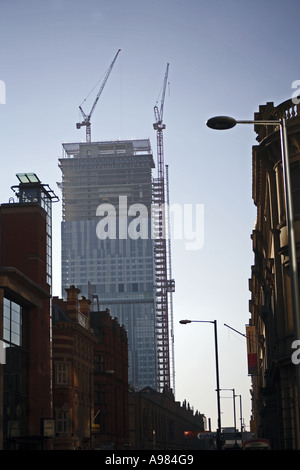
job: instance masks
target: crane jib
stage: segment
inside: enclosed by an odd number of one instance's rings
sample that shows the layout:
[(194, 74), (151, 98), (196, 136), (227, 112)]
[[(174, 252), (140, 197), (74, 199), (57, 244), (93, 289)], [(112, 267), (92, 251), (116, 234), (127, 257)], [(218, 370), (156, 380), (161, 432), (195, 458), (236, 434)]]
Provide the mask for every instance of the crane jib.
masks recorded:
[(76, 124), (77, 129), (81, 128), (82, 126), (86, 126), (86, 138), (87, 142), (91, 142), (91, 124), (90, 120), (99, 99), (111, 72), (118, 55), (120, 53), (121, 49), (119, 49), (116, 54), (109, 68), (106, 73), (105, 77), (102, 83), (97, 95), (90, 112), (88, 115), (84, 112), (81, 106), (79, 106), (79, 108), (81, 112), (84, 119), (83, 122), (79, 123)]

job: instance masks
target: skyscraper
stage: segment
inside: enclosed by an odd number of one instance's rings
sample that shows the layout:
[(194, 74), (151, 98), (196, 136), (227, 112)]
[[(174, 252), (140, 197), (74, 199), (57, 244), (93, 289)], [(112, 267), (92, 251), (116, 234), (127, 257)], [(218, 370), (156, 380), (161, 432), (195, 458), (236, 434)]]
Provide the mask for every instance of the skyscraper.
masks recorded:
[(62, 233), (62, 295), (65, 296), (65, 288), (75, 284), (87, 298), (97, 301), (96, 310), (110, 308), (112, 316), (116, 316), (120, 324), (125, 324), (128, 336), (129, 382), (140, 388), (147, 386), (156, 388), (157, 382), (156, 301), (154, 265), (154, 245), (151, 228), (152, 198), (152, 170), (155, 166), (149, 139), (138, 140), (74, 143), (63, 144), (64, 155), (58, 161), (63, 175), (61, 184), (63, 210)]

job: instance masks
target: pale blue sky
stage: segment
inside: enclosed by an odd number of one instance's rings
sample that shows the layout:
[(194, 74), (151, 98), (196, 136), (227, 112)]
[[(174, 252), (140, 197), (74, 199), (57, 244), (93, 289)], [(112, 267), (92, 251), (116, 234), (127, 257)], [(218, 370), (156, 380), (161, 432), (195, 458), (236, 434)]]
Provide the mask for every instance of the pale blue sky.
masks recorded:
[[(10, 186), (17, 183), (15, 173), (28, 171), (34, 172), (60, 196), (56, 183), (61, 179), (58, 163), (62, 142), (85, 140), (85, 129), (77, 130), (76, 125), (80, 117), (78, 107), (105, 72), (120, 47), (121, 51), (92, 118), (92, 139), (101, 140), (149, 137), (156, 157), (156, 138), (152, 125), (154, 121), (153, 109), (161, 88), (167, 62), (170, 62), (169, 83), (165, 101), (165, 161), (169, 166), (171, 203), (205, 204), (205, 240), (203, 248), (196, 252), (185, 250), (184, 241), (172, 242), (173, 260), (173, 275), (175, 279), (174, 310), (176, 376), (176, 400), (185, 400), (212, 420), (212, 427), (216, 427), (216, 394), (213, 329), (211, 325), (178, 325), (181, 318), (218, 321), (220, 372), (220, 388), (235, 388), (237, 394), (242, 394), (244, 418), (248, 429), (250, 412), (250, 381), (247, 375), (246, 348), (244, 338), (224, 327), (225, 323), (244, 333), (249, 318), (248, 305), (249, 296), (248, 285), (253, 257), (250, 236), (255, 220), (255, 208), (252, 201), (251, 146), (256, 143), (252, 126), (240, 126), (228, 132), (215, 132), (205, 126), (206, 120), (213, 115), (228, 114), (240, 119), (252, 119), (259, 106), (269, 101), (277, 104), (291, 97), (293, 81), (300, 79), (298, 59), (300, 1), (246, 0), (73, 0), (0, 0), (0, 79), (6, 83), (6, 104), (0, 105), (0, 150), (2, 171), (0, 177), (0, 201), (5, 203), (12, 194)], [(54, 206), (54, 295), (60, 295), (60, 231), (61, 203)], [(233, 425), (232, 402), (231, 398), (221, 398), (223, 426)], [(231, 397), (230, 392), (222, 392), (222, 396)]]

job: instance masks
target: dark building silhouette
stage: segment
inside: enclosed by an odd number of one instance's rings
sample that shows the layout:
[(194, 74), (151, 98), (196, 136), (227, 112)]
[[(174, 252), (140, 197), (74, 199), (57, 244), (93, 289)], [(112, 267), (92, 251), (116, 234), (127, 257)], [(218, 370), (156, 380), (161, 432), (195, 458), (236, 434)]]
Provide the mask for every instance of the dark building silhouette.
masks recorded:
[[(129, 393), (130, 415), (130, 448), (133, 450), (137, 449), (142, 450), (183, 450), (192, 449), (197, 450), (204, 449), (209, 442), (201, 440), (196, 437), (198, 433), (205, 430), (205, 417), (198, 412), (194, 412), (186, 402), (182, 404), (176, 402), (173, 394), (171, 390), (166, 389), (162, 392), (158, 392), (146, 386), (143, 390), (137, 391), (131, 388)], [(194, 434), (194, 437), (186, 437), (186, 434)]]
[[(250, 303), (251, 318), (247, 330), (249, 339), (251, 334), (251, 343), (252, 349), (249, 353), (249, 373), (252, 377), (252, 430), (257, 437), (270, 439), (272, 449), (300, 449), (300, 429), (296, 379), (296, 365), (292, 359), (293, 349), (292, 344), (295, 339), (294, 332), (293, 310), (291, 292), (290, 265), (284, 189), (284, 184), (279, 127), (257, 125), (255, 128), (258, 144), (253, 147), (253, 199), (257, 209), (257, 218), (252, 235), (254, 258), (250, 283), (251, 298)], [(299, 267), (300, 219), (300, 109), (298, 104), (290, 100), (275, 106), (271, 103), (261, 106), (255, 116), (256, 120), (276, 120), (286, 117), (294, 215), (294, 225)]]

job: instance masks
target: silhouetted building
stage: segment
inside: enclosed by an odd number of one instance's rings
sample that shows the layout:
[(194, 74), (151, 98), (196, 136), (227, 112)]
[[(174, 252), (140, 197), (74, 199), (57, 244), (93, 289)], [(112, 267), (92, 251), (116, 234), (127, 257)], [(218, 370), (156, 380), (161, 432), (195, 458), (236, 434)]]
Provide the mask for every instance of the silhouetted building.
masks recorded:
[(199, 450), (205, 448), (205, 442), (195, 437), (185, 437), (185, 433), (198, 433), (205, 430), (204, 416), (198, 412), (195, 413), (186, 403), (181, 404), (175, 401), (172, 391), (166, 389), (162, 392), (158, 392), (148, 387), (140, 391), (136, 391), (131, 388), (129, 393), (130, 413), (130, 445), (129, 450), (175, 450), (194, 449)]
[[(251, 295), (250, 306), (251, 317), (247, 330), (248, 340), (251, 339), (251, 352), (249, 349), (249, 373), (252, 377), (252, 429), (257, 437), (270, 439), (272, 449), (300, 449), (299, 415), (296, 382), (296, 366), (292, 360), (293, 348), (294, 334), (293, 314), (291, 296), (290, 267), (284, 191), (284, 183), (281, 152), (280, 131), (278, 127), (256, 125), (258, 145), (253, 146), (253, 199), (257, 209), (257, 218), (252, 235), (254, 256), (250, 286)], [(291, 99), (275, 107), (271, 102), (261, 107), (254, 117), (258, 120), (277, 120), (285, 116), (287, 125), (293, 203), (294, 207), (295, 233), (299, 261), (300, 225), (300, 108)]]

